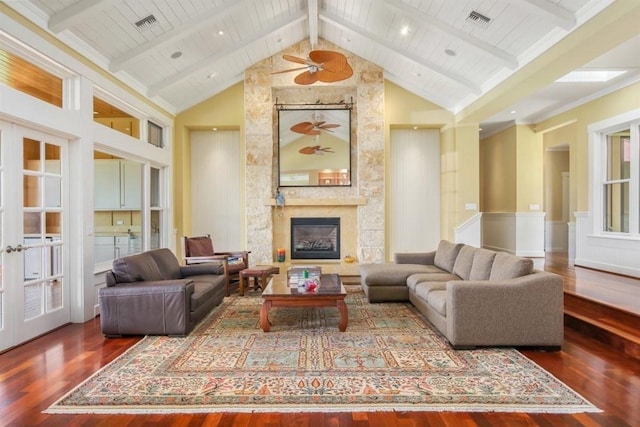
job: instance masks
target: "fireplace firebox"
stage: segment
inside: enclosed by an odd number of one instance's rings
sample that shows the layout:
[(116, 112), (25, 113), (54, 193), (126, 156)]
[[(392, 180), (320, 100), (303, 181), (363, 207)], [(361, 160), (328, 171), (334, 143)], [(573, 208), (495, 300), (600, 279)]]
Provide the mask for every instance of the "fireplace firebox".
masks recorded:
[(302, 218), (291, 218), (291, 259), (340, 259), (340, 218), (326, 217), (306, 217)]

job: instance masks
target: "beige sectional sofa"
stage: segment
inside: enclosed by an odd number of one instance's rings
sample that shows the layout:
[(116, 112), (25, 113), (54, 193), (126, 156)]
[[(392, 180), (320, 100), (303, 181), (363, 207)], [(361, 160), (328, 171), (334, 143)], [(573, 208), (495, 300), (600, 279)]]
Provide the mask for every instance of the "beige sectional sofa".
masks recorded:
[(530, 259), (462, 244), (456, 244), (442, 240), (436, 251), (425, 253), (396, 253), (394, 263), (360, 265), (362, 287), (370, 302), (395, 301), (410, 301), (448, 340), (454, 348), (461, 349), (479, 346), (522, 346), (553, 350), (560, 350), (563, 339), (563, 279), (555, 274), (534, 269)]

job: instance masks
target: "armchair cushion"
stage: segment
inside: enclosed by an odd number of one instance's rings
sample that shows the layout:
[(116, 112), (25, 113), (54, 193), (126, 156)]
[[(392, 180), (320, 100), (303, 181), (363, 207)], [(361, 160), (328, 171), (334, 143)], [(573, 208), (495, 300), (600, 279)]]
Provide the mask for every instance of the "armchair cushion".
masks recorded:
[(209, 274), (224, 275), (224, 267), (222, 262), (218, 263), (214, 262), (208, 262), (210, 263), (192, 264), (180, 267), (180, 272), (183, 277), (188, 277), (192, 276)]
[(213, 248), (212, 239), (208, 236), (201, 236), (197, 237), (191, 237), (186, 239), (186, 248), (187, 256), (192, 257), (196, 257), (213, 256), (215, 253)]

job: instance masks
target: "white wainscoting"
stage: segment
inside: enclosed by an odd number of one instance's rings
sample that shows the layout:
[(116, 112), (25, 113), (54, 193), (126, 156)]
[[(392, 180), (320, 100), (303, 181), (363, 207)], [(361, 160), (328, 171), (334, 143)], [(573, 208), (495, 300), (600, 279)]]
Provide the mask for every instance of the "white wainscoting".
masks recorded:
[(476, 247), (482, 247), (482, 213), (477, 213), (464, 223), (454, 229), (456, 243), (464, 243)]
[(545, 221), (545, 251), (550, 252), (568, 252), (568, 223), (564, 221)]
[(516, 212), (488, 213), (484, 212), (482, 216), (482, 246), (493, 250), (506, 252), (520, 256), (533, 257), (544, 257), (545, 231), (544, 212)]
[(640, 277), (640, 241), (619, 236), (593, 235), (592, 220), (587, 212), (576, 212), (576, 242), (575, 265), (636, 277)]

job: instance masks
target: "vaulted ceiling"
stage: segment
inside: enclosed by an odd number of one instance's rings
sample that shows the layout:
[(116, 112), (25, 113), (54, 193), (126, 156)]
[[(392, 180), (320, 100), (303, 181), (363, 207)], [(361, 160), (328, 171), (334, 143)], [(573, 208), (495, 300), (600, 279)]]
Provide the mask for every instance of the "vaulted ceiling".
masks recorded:
[[(509, 79), (526, 70), (527, 66), (569, 37), (578, 37), (578, 30), (614, 7), (640, 15), (636, 0), (280, 0), (8, 0), (8, 5), (170, 111), (180, 112), (220, 92), (243, 79), (245, 69), (303, 40), (309, 40), (312, 48), (322, 39), (382, 67), (386, 79), (454, 113), (464, 112)], [(593, 55), (585, 51), (592, 49), (577, 44), (563, 55), (576, 56), (564, 67), (609, 68), (624, 69), (627, 73), (605, 84), (555, 87), (549, 86), (564, 70), (558, 60), (558, 73), (547, 73), (547, 81), (536, 81), (534, 89), (478, 119), (488, 125), (504, 121), (531, 121), (611, 87), (637, 82), (640, 71), (640, 37), (637, 29), (635, 35), (626, 31), (622, 36), (610, 38), (606, 32), (601, 37), (609, 44), (593, 46)], [(520, 103), (521, 114), (511, 113)], [(612, 24), (611, 33), (619, 30)], [(606, 22), (596, 27), (601, 31)]]

